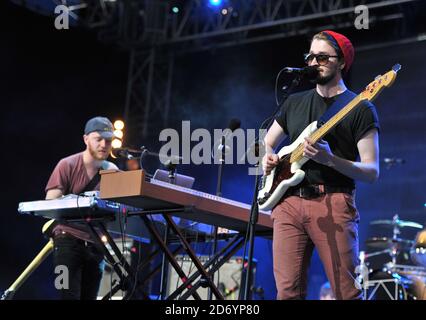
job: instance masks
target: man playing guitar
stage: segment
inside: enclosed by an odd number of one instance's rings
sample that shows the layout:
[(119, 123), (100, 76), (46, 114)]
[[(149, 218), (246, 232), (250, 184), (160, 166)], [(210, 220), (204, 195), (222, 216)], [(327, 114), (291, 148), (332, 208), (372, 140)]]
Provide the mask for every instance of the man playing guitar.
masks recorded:
[[(363, 102), (330, 131), (324, 138), (315, 143), (307, 137), (303, 143), (303, 156), (309, 159), (302, 167), (305, 174), (302, 182), (288, 189), (272, 211), (274, 226), (273, 247), (274, 273), (277, 289), (277, 299), (305, 299), (307, 291), (307, 273), (313, 249), (317, 248), (336, 299), (362, 299), (362, 292), (355, 284), (355, 270), (358, 263), (358, 229), (359, 215), (355, 203), (355, 180), (373, 183), (377, 180), (379, 173), (379, 123), (375, 108), (370, 102)], [(349, 70), (354, 58), (354, 49), (349, 39), (341, 34), (331, 31), (323, 31), (313, 37), (309, 53), (305, 57), (305, 61), (308, 65), (317, 67), (316, 88), (292, 95), (287, 99), (265, 137), (266, 153), (261, 163), (266, 176), (279, 164), (280, 157), (273, 151), (287, 135), (292, 143), (310, 123), (319, 119), (340, 95), (353, 94), (346, 87), (341, 76)]]

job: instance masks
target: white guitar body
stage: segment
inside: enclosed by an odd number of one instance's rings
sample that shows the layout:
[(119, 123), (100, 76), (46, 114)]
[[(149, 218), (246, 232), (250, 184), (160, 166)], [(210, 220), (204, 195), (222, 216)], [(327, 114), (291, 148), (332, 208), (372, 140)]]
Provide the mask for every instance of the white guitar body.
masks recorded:
[[(263, 177), (263, 183), (262, 187), (259, 191), (258, 197), (259, 207), (262, 210), (272, 210), (288, 189), (290, 187), (298, 184), (305, 178), (305, 172), (300, 168), (310, 159), (303, 156), (300, 160), (292, 163), (290, 168), (291, 176), (287, 179), (282, 180), (274, 190), (271, 190), (276, 179), (276, 168), (272, 169), (269, 175)], [(317, 130), (317, 120), (308, 125), (295, 141), (290, 145), (283, 147), (278, 153), (279, 158), (281, 159), (285, 156), (291, 154), (299, 145), (304, 143), (305, 137), (308, 137)]]

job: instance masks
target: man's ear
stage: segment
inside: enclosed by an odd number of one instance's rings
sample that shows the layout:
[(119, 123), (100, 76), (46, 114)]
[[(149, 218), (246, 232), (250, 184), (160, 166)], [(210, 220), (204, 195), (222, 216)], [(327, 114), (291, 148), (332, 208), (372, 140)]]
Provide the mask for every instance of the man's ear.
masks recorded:
[(83, 135), (83, 140), (86, 146), (88, 145), (88, 135)]

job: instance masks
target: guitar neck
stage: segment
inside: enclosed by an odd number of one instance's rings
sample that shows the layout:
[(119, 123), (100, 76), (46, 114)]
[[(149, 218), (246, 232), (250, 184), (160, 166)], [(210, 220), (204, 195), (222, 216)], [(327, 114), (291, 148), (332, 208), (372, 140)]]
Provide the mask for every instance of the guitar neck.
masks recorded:
[[(353, 99), (343, 108), (323, 125), (310, 136), (310, 139), (315, 143), (320, 140), (334, 127), (340, 122), (355, 108), (363, 101), (359, 95), (358, 95)], [(301, 144), (291, 153), (290, 163), (298, 161), (303, 157), (303, 144)]]
[[(310, 135), (311, 140), (315, 143), (322, 138), (334, 127), (341, 121), (355, 108), (363, 101), (373, 101), (384, 88), (392, 85), (396, 78), (397, 73), (401, 68), (401, 64), (395, 64), (386, 74), (377, 76), (373, 82), (369, 83), (365, 89), (360, 94), (355, 97), (343, 108), (335, 115), (323, 125)], [(290, 163), (297, 162), (303, 158), (303, 152), (304, 146), (301, 142), (291, 154), (290, 159)]]
[(358, 95), (336, 114), (310, 136), (310, 137), (313, 141), (315, 143), (320, 140), (334, 127), (340, 122), (355, 108), (362, 102), (359, 95)]

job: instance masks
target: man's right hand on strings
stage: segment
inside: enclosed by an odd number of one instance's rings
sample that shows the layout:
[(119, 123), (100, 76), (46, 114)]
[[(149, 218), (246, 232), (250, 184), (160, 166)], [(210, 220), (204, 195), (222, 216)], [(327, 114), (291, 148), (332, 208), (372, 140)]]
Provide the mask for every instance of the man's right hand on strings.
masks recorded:
[(262, 160), (262, 166), (264, 173), (264, 175), (269, 175), (272, 169), (278, 164), (279, 160), (279, 156), (276, 154), (270, 153), (266, 153)]

